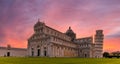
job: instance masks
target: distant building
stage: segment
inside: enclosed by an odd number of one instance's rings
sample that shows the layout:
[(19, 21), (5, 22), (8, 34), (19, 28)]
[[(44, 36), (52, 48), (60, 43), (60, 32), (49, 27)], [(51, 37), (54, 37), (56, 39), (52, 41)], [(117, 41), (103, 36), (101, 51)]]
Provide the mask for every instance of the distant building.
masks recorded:
[(120, 56), (120, 51), (116, 51), (109, 54), (112, 56)]
[(27, 49), (19, 48), (14, 48), (9, 45), (6, 47), (0, 47), (0, 56), (9, 57), (10, 56), (19, 57), (23, 57), (27, 56)]
[(76, 38), (76, 32), (75, 34), (71, 28), (70, 26), (69, 29), (64, 33), (63, 33), (48, 26), (44, 23), (39, 21), (38, 19), (38, 21), (34, 26), (34, 33), (28, 40), (28, 56), (41, 57), (77, 57), (92, 58), (92, 57), (95, 58), (100, 58), (102, 57), (103, 47), (103, 38), (104, 40), (103, 30), (96, 30), (96, 35), (95, 33), (94, 39), (92, 36), (84, 38)]

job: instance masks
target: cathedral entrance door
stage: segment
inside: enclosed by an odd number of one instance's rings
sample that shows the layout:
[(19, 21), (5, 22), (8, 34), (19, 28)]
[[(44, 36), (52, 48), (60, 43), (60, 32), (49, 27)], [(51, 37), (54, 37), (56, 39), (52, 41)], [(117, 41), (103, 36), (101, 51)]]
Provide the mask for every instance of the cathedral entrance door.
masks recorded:
[(10, 52), (7, 52), (7, 56), (10, 56)]
[(87, 56), (87, 54), (85, 54), (85, 59)]
[(44, 52), (44, 56), (47, 56), (47, 51), (45, 50)]
[(32, 51), (32, 56), (34, 56), (34, 51)]
[(38, 49), (37, 52), (37, 56), (40, 56), (40, 49)]

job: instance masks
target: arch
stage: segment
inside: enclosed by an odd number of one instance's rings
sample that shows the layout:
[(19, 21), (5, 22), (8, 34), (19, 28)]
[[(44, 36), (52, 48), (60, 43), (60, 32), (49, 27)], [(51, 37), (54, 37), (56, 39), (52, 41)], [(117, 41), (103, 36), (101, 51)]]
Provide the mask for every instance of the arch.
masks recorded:
[(38, 44), (37, 48), (41, 47), (39, 46)]

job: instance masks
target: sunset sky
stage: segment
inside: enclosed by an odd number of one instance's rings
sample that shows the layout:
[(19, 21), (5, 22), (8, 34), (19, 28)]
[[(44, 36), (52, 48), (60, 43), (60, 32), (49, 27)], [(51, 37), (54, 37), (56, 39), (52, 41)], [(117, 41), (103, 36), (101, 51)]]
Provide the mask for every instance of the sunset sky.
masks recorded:
[(38, 20), (39, 17), (43, 23), (44, 21), (46, 24), (47, 25), (58, 30), (65, 33), (69, 26), (70, 26), (77, 35), (77, 38), (80, 38), (93, 35), (95, 34), (95, 30), (100, 29), (104, 30), (104, 36), (105, 34), (104, 43), (104, 51), (120, 51), (120, 0), (0, 0), (0, 46), (7, 46), (7, 44), (9, 44), (13, 47), (26, 48), (27, 46), (27, 40), (33, 33), (33, 27), (34, 25)]

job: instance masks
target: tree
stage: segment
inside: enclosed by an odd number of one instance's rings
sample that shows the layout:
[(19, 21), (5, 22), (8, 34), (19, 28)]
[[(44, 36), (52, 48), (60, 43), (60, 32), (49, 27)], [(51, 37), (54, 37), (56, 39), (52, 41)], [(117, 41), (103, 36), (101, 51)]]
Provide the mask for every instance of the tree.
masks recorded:
[(104, 52), (103, 55), (103, 57), (107, 58), (109, 55), (109, 53), (108, 52)]

